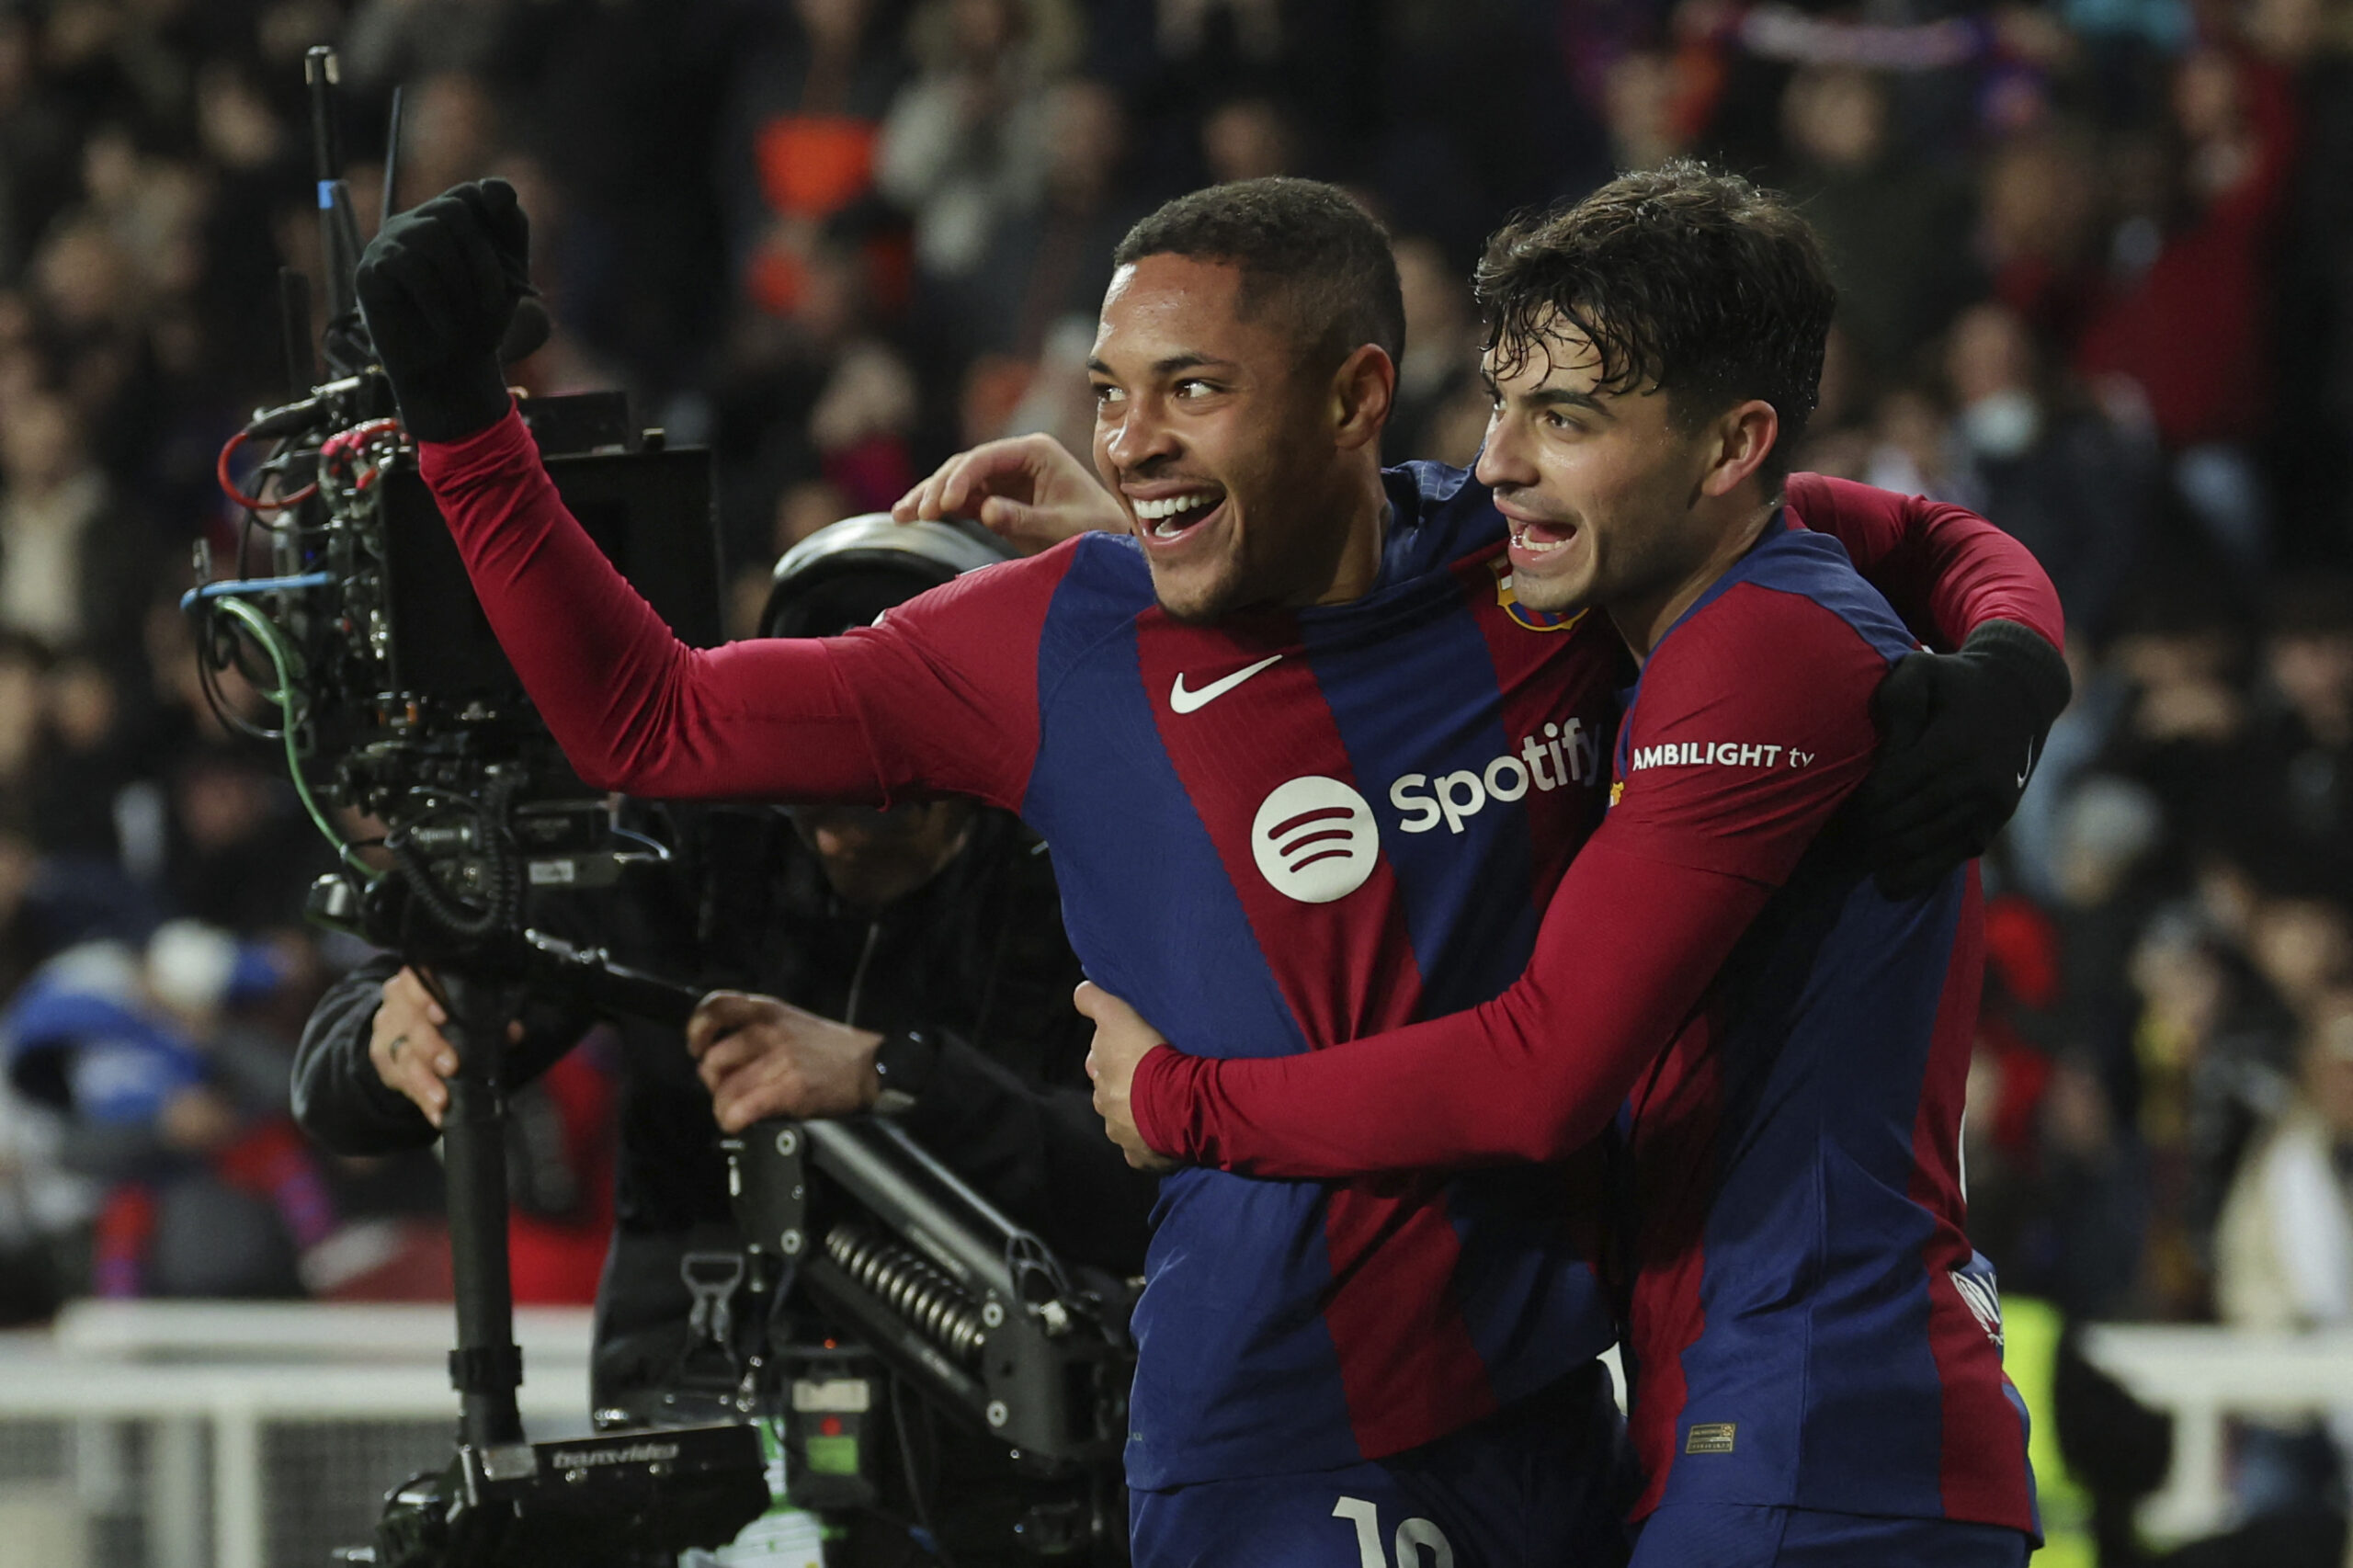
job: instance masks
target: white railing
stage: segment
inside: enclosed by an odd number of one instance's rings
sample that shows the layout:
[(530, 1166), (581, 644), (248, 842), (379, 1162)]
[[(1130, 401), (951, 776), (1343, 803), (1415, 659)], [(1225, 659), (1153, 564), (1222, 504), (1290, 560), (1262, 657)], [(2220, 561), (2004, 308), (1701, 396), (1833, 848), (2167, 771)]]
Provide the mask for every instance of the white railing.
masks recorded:
[[(0, 1423), (61, 1422), (86, 1437), (114, 1424), (138, 1424), (147, 1434), (137, 1512), (144, 1518), (149, 1568), (294, 1568), (270, 1561), (267, 1524), (274, 1483), (264, 1462), (264, 1430), (336, 1423), (454, 1421), (456, 1403), (444, 1364), (454, 1323), (449, 1306), (345, 1306), (134, 1302), (76, 1304), (48, 1333), (0, 1335)], [(2086, 1332), (2085, 1352), (2144, 1402), (2175, 1416), (2175, 1461), (2165, 1488), (2147, 1504), (2142, 1521), (2153, 1533), (2178, 1540), (2209, 1532), (2230, 1522), (2225, 1425), (2230, 1416), (2295, 1417), (2353, 1405), (2353, 1333), (2302, 1336), (2256, 1335), (2208, 1327), (2099, 1325)], [(520, 1403), (534, 1437), (561, 1436), (586, 1429), (589, 1320), (585, 1310), (521, 1309), (516, 1318), (528, 1371)], [(0, 1539), (0, 1568), (17, 1568), (7, 1541)]]
[[(282, 1568), (268, 1562), (266, 1524), (270, 1484), (263, 1461), (264, 1429), (283, 1425), (448, 1419), (453, 1427), (457, 1404), (445, 1363), (455, 1324), (449, 1305), (356, 1306), (126, 1302), (76, 1304), (47, 1333), (0, 1335), (0, 1422), (56, 1421), (85, 1430), (107, 1423), (137, 1423), (148, 1431), (141, 1505), (152, 1568)], [(517, 1338), (524, 1351), (526, 1378), (519, 1403), (535, 1437), (562, 1436), (587, 1429), (589, 1319), (585, 1310), (527, 1309), (517, 1312)], [(210, 1491), (210, 1539), (192, 1523), (205, 1517)]]
[(2302, 1418), (2353, 1405), (2353, 1331), (2297, 1335), (2256, 1334), (2214, 1326), (2095, 1325), (2085, 1331), (2084, 1353), (2145, 1403), (2174, 1415), (2174, 1460), (2165, 1487), (2144, 1504), (2140, 1523), (2154, 1535), (2179, 1540), (2213, 1532), (2232, 1522), (2224, 1424), (2233, 1416)]

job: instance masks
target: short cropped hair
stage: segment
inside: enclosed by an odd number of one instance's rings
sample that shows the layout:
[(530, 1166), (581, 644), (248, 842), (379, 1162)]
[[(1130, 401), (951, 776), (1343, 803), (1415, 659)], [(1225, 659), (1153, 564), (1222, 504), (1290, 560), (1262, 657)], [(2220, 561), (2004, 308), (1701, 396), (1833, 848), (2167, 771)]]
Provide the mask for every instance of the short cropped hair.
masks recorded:
[(1778, 484), (1816, 405), (1826, 337), (1837, 301), (1824, 250), (1811, 225), (1780, 196), (1694, 161), (1677, 158), (1655, 170), (1625, 174), (1565, 210), (1514, 222), (1491, 238), (1473, 282), (1490, 351), (1504, 372), (1518, 371), (1566, 325), (1588, 340), (1599, 359), (1598, 390), (1620, 394), (1654, 389), (1670, 396), (1670, 414), (1688, 430), (1732, 403), (1756, 397), (1775, 407), (1780, 433), (1761, 471), (1769, 485)]
[(1321, 182), (1291, 177), (1268, 177), (1210, 187), (1173, 199), (1136, 223), (1113, 252), (1114, 267), (1126, 267), (1154, 255), (1169, 255), (1236, 266), (1243, 277), (1237, 309), (1245, 321), (1270, 308), (1284, 314), (1317, 370), (1336, 367), (1360, 345), (1376, 344), (1397, 361), (1404, 356), (1405, 327), (1401, 283), (1387, 231), (1340, 187)]

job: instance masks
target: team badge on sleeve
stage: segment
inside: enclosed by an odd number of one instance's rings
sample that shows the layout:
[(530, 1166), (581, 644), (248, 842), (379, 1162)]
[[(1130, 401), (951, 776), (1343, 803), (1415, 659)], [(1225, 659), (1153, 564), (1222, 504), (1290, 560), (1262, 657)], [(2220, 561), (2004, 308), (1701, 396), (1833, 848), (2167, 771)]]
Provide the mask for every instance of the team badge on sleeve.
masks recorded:
[(1497, 602), (1515, 623), (1528, 630), (1545, 632), (1563, 631), (1574, 627), (1587, 612), (1584, 610), (1569, 613), (1537, 610), (1523, 605), (1518, 600), (1507, 559), (1499, 556), (1488, 563), (1496, 580)]

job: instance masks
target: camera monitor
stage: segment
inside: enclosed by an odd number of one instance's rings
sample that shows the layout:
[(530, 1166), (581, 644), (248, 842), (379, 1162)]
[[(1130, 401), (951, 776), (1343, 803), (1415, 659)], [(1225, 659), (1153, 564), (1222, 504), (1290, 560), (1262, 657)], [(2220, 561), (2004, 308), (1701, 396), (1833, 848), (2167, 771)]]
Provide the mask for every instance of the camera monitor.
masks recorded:
[[(710, 460), (707, 449), (682, 448), (547, 457), (546, 466), (565, 505), (601, 550), (683, 642), (699, 648), (722, 641), (719, 563), (712, 517)], [(421, 478), (412, 468), (388, 475), (383, 515), (393, 676), (398, 690), (424, 697), (512, 702), (523, 691), (472, 590), (461, 559)]]

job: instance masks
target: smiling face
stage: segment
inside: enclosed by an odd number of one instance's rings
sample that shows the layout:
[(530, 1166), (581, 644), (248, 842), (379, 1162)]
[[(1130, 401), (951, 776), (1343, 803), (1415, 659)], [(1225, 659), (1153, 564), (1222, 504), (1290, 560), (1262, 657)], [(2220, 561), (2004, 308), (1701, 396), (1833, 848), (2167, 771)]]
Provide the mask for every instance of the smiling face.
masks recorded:
[(1768, 526), (1787, 465), (1779, 454), (1798, 442), (1814, 405), (1836, 296), (1818, 237), (1785, 199), (1685, 158), (1612, 180), (1573, 207), (1510, 223), (1491, 238), (1473, 280), (1489, 350), (1483, 366), (1496, 400), (1478, 472), (1514, 526), (1515, 593), (1524, 604), (1552, 611), (1601, 604), (1638, 657)]
[[(1242, 269), (1223, 263), (1158, 253), (1119, 268), (1106, 297), (1089, 372), (1097, 405), (1092, 453), (1099, 474), (1122, 501), (1144, 551), (1159, 603), (1175, 619), (1199, 623), (1253, 604), (1313, 604), (1363, 592), (1371, 574), (1350, 548), (1365, 513), (1366, 441), (1341, 405), (1352, 366), (1380, 349), (1359, 348), (1334, 375), (1308, 362), (1286, 313), (1269, 307), (1244, 314)], [(1385, 389), (1369, 438), (1386, 412)]]
[(1475, 474), (1494, 489), (1495, 504), (1510, 524), (1514, 597), (1539, 611), (1572, 611), (1602, 604), (1632, 639), (1631, 619), (1648, 620), (1722, 544), (1725, 509), (1719, 506), (1725, 420), (1712, 419), (1687, 431), (1673, 415), (1669, 397), (1654, 387), (1626, 392), (1602, 389), (1602, 365), (1589, 340), (1556, 318), (1546, 334), (1524, 351), (1489, 349), (1482, 368), (1495, 401)]

